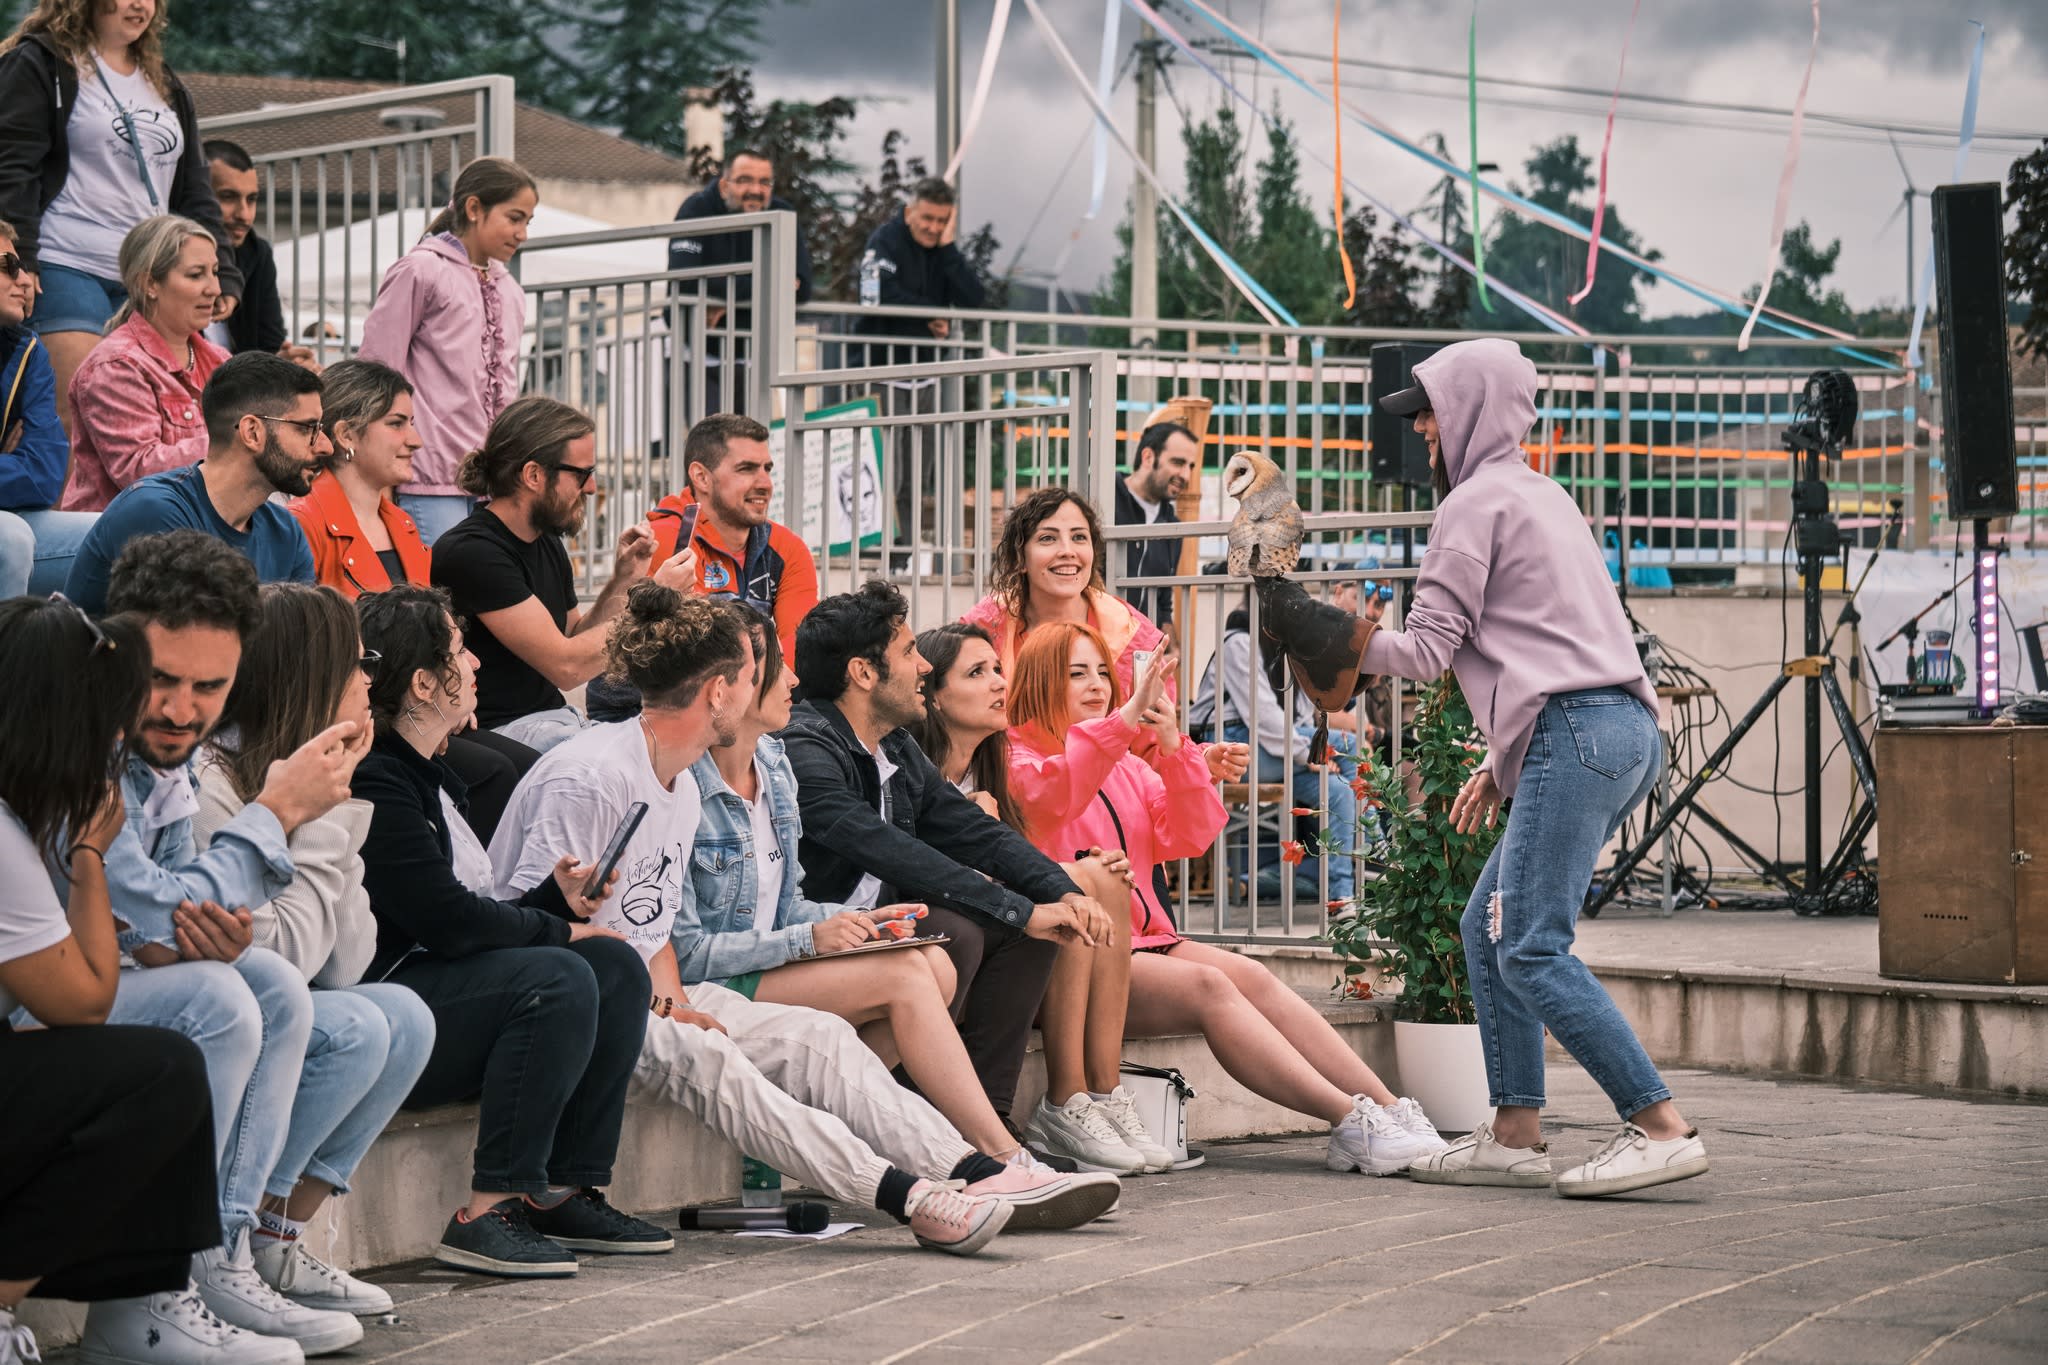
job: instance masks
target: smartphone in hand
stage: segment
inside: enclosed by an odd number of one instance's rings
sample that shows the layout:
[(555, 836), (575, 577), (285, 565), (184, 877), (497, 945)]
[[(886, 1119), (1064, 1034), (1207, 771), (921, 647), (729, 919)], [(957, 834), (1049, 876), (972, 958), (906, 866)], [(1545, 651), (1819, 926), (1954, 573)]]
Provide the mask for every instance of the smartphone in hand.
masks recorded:
[(597, 898), (616, 869), (629, 842), (648, 813), (648, 804), (636, 801), (630, 806), (597, 864), (592, 876), (584, 884), (581, 893), (584, 900), (593, 900)]

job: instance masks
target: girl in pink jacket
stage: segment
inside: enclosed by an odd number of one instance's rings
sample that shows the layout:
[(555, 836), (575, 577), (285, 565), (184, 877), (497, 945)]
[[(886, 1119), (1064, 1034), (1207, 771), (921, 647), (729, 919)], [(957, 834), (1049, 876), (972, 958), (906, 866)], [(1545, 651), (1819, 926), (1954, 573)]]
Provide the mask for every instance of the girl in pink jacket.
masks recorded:
[[(1035, 630), (1019, 652), (1009, 697), (1009, 785), (1029, 837), (1049, 856), (1070, 857), (1089, 847), (1121, 848), (1130, 859), (1132, 954), (1121, 980), (1088, 963), (1072, 963), (1063, 947), (1041, 1012), (1048, 1066), (1048, 1094), (1026, 1127), (1027, 1135), (1070, 1142), (1099, 1125), (1126, 1127), (1116, 1066), (1122, 1038), (1201, 1032), (1228, 1073), (1259, 1095), (1331, 1123), (1330, 1169), (1392, 1175), (1443, 1145), (1417, 1103), (1396, 1097), (1312, 1006), (1253, 959), (1182, 939), (1154, 893), (1152, 871), (1159, 862), (1202, 855), (1228, 820), (1199, 747), (1184, 739), (1163, 684), (1176, 663), (1170, 648), (1152, 659), (1126, 700), (1106, 643), (1093, 628), (1052, 622)], [(1141, 732), (1154, 738), (1142, 759), (1131, 751)]]
[(519, 362), (526, 308), (523, 290), (505, 265), (524, 243), (538, 201), (535, 181), (524, 169), (504, 158), (482, 158), (468, 164), (457, 177), (450, 202), (429, 225), (427, 236), (386, 270), (357, 355), (399, 370), (413, 386), (417, 427), (425, 445), (414, 458), (414, 479), (395, 498), (414, 520), (427, 546), (473, 510), (455, 479), (464, 456), (481, 447), (491, 423), (519, 394)]

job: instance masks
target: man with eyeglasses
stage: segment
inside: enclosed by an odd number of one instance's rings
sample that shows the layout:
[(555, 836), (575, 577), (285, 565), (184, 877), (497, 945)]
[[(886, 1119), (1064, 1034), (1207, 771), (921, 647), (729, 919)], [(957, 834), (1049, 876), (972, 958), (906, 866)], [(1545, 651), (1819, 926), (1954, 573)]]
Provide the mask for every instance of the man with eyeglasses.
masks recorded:
[(468, 622), (464, 638), (477, 661), (477, 723), (542, 753), (578, 733), (588, 722), (563, 692), (582, 687), (605, 669), (605, 628), (620, 612), (631, 584), (649, 576), (681, 592), (691, 591), (697, 562), (687, 547), (657, 566), (654, 539), (645, 523), (628, 525), (618, 539), (611, 576), (588, 609), (580, 607), (571, 560), (561, 540), (583, 529), (586, 497), (594, 490), (597, 458), (594, 423), (578, 409), (544, 396), (530, 395), (513, 402), (491, 424), (482, 447), (465, 458), (456, 477), (464, 492), (489, 501), (444, 533), (433, 547), (431, 583), (449, 593), (455, 616)]
[(126, 545), (136, 537), (178, 529), (197, 529), (230, 545), (254, 563), (260, 581), (315, 582), (312, 552), (296, 519), (270, 496), (307, 494), (317, 463), (332, 452), (322, 425), (321, 381), (319, 376), (277, 355), (253, 352), (228, 359), (210, 378), (200, 400), (209, 440), (208, 454), (199, 464), (148, 476), (118, 493), (80, 545), (64, 587), (67, 596), (94, 613), (104, 610), (109, 570)]
[[(694, 296), (700, 288), (707, 304), (705, 360), (706, 382), (705, 413), (743, 411), (744, 381), (736, 375), (749, 361), (743, 357), (735, 359), (736, 376), (730, 385), (722, 384), (725, 333), (741, 334), (751, 328), (752, 276), (744, 274), (678, 284), (682, 296)], [(773, 194), (775, 171), (770, 155), (756, 148), (741, 148), (728, 155), (720, 179), (686, 198), (675, 215), (677, 222), (775, 210), (796, 212), (794, 203)], [(669, 242), (669, 270), (748, 265), (754, 257), (752, 232), (715, 232), (674, 238)], [(811, 299), (813, 273), (810, 251), (800, 220), (796, 238), (796, 303), (807, 303)]]

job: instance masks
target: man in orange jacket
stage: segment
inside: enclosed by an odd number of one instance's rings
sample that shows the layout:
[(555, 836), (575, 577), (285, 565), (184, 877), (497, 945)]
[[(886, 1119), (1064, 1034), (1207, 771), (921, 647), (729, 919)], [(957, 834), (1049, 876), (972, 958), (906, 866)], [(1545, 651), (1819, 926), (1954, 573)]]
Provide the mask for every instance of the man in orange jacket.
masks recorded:
[[(649, 515), (649, 526), (655, 536), (657, 564), (676, 552), (679, 532), (694, 513), (693, 543), (697, 557), (698, 590), (705, 595), (730, 595), (774, 620), (786, 659), (793, 656), (797, 625), (819, 600), (814, 557), (797, 532), (769, 517), (775, 490), (768, 429), (756, 420), (733, 412), (710, 415), (689, 429), (684, 447), (688, 484), (662, 500)], [(612, 720), (638, 713), (638, 698), (627, 685), (600, 678), (586, 691), (586, 703), (592, 720)]]

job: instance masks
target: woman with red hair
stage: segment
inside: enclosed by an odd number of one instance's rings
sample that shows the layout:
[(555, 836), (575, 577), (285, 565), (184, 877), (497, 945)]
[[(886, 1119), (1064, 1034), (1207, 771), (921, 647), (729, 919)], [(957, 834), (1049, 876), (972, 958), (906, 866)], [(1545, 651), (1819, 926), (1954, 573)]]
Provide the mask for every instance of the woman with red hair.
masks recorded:
[[(1132, 882), (1129, 974), (1117, 978), (1069, 963), (1064, 948), (1041, 1014), (1048, 1060), (1048, 1095), (1026, 1129), (1084, 1129), (1093, 1113), (1122, 1129), (1125, 1119), (1112, 1084), (1121, 1037), (1201, 1032), (1226, 1071), (1260, 1096), (1330, 1123), (1329, 1168), (1390, 1175), (1445, 1145), (1414, 1100), (1397, 1098), (1310, 1004), (1254, 959), (1183, 939), (1154, 893), (1152, 871), (1160, 862), (1199, 855), (1211, 845), (1228, 819), (1201, 753), (1181, 733), (1163, 686), (1175, 663), (1170, 646), (1151, 660), (1126, 698), (1109, 645), (1093, 627), (1051, 621), (1034, 630), (1019, 650), (1008, 696), (1011, 793), (1034, 843), (1055, 858), (1089, 846), (1120, 847), (1128, 854)], [(1061, 1069), (1061, 1051), (1082, 1057), (1087, 1089), (1073, 1088), (1075, 1071)], [(1155, 740), (1140, 758), (1132, 750), (1141, 733)], [(1126, 1016), (1113, 1032), (1106, 1029), (1112, 1013)], [(1084, 1040), (1054, 1049), (1060, 1035)]]

